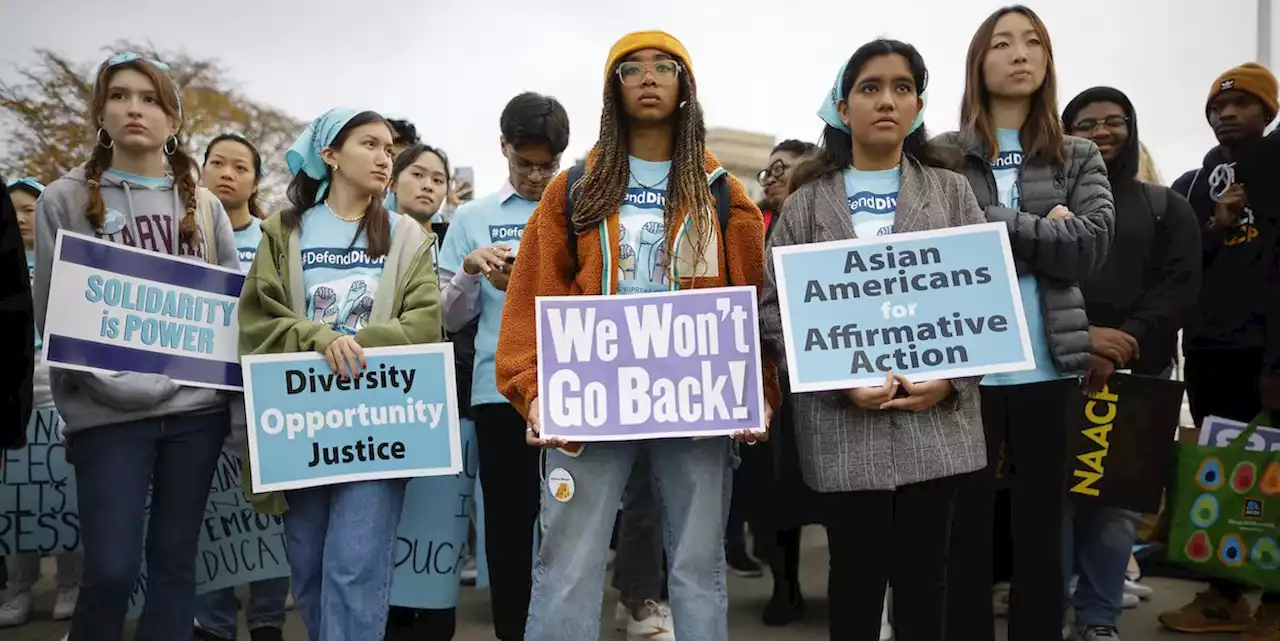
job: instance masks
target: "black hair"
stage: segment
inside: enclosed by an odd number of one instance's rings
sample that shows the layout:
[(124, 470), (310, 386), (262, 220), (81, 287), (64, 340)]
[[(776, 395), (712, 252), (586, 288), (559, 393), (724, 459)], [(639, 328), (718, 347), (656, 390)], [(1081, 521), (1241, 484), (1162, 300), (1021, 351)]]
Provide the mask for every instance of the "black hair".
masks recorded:
[[(917, 94), (923, 93), (928, 86), (928, 70), (922, 57), (912, 45), (900, 41), (880, 38), (865, 44), (855, 51), (848, 61), (841, 83), (847, 98), (864, 66), (872, 59), (886, 55), (899, 55), (906, 59), (912, 74)], [(793, 192), (801, 186), (829, 173), (840, 171), (852, 165), (852, 135), (830, 125), (825, 126), (818, 154), (801, 163), (796, 169), (791, 182), (791, 188)], [(929, 142), (925, 127), (922, 125), (904, 139), (903, 154), (927, 166), (951, 169), (958, 167), (961, 160), (959, 150)]]
[(818, 149), (817, 145), (807, 142), (794, 139), (788, 139), (779, 143), (771, 150), (770, 155), (781, 152), (792, 153), (798, 156), (805, 156)]
[[(362, 231), (367, 233), (367, 254), (375, 259), (386, 255), (390, 248), (390, 215), (383, 206), (383, 198), (373, 197), (370, 201), (352, 239), (352, 247)], [(281, 220), (287, 229), (293, 229), (300, 226), (303, 214), (317, 203), (321, 182), (309, 176), (303, 171), (299, 171), (293, 178), (287, 189), (287, 195), (290, 206), (281, 212)], [(351, 133), (356, 129), (367, 124), (380, 123), (390, 126), (377, 112), (365, 111), (354, 116), (336, 135), (329, 147), (335, 149), (341, 148)], [(332, 169), (326, 165), (326, 178), (331, 180)]]
[(391, 177), (391, 184), (395, 183), (401, 173), (409, 167), (424, 153), (432, 153), (440, 159), (444, 166), (446, 178), (451, 175), (450, 164), (447, 156), (443, 150), (419, 142), (406, 148), (394, 161)]
[(1118, 89), (1100, 86), (1086, 90), (1070, 101), (1064, 110), (1062, 117), (1063, 125), (1068, 132), (1073, 131), (1074, 124), (1081, 110), (1095, 103), (1104, 102), (1113, 103), (1121, 108), (1127, 119), (1128, 139), (1113, 162), (1108, 163), (1108, 176), (1113, 182), (1117, 180), (1135, 180), (1140, 166), (1140, 153), (1136, 111), (1130, 99)]
[[(263, 167), (260, 153), (254, 145), (242, 136), (235, 134), (226, 133), (213, 138), (207, 146), (204, 155), (202, 166), (207, 165), (211, 151), (219, 142), (232, 141), (242, 144), (250, 150), (254, 169), (254, 186), (258, 186), (262, 178)], [(248, 202), (248, 206), (251, 216), (261, 219), (265, 217), (261, 209), (258, 198), (259, 193), (255, 191), (251, 196)]]
[(415, 126), (407, 120), (399, 119), (389, 119), (387, 121), (392, 130), (393, 136), (393, 144), (397, 145), (410, 146), (420, 144), (420, 140)]
[(560, 155), (567, 147), (570, 133), (568, 115), (561, 103), (554, 98), (531, 92), (527, 92), (514, 97), (504, 108), (500, 118), (500, 130), (505, 141), (513, 146), (542, 143), (548, 144), (553, 155)]
[(17, 191), (21, 191), (28, 194), (37, 199), (41, 196), (41, 192), (27, 183), (15, 183), (15, 184), (7, 188), (7, 193), (11, 194)]

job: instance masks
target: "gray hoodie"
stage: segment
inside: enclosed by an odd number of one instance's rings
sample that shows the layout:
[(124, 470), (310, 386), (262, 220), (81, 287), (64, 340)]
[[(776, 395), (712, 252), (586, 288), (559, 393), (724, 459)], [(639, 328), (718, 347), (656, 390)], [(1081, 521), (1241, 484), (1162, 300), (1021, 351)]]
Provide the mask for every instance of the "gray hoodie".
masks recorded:
[[(233, 231), (220, 202), (210, 197), (217, 250), (216, 261), (206, 258), (206, 243), (179, 248), (177, 212), (185, 211), (171, 180), (162, 188), (150, 188), (104, 173), (99, 183), (108, 215), (103, 229), (94, 229), (87, 216), (89, 194), (83, 167), (77, 167), (47, 187), (36, 205), (36, 265), (33, 290), (37, 328), (43, 334), (48, 307), (50, 280), (57, 230), (62, 229), (160, 253), (197, 257), (227, 268), (240, 269)], [(54, 402), (64, 422), (66, 434), (93, 427), (162, 416), (223, 410), (227, 405), (225, 394), (209, 389), (179, 386), (166, 376), (128, 372), (105, 375), (53, 368), (49, 376)]]

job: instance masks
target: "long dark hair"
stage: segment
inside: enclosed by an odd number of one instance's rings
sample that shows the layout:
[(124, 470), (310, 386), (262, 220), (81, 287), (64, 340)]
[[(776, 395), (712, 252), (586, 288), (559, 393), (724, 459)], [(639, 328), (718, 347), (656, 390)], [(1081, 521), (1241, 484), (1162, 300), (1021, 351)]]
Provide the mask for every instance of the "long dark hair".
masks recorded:
[[(578, 234), (594, 226), (618, 209), (625, 197), (630, 177), (628, 141), (629, 119), (623, 107), (619, 77), (614, 72), (604, 94), (599, 136), (595, 151), (594, 163), (581, 180), (572, 187), (575, 199), (573, 225)], [(703, 113), (684, 61), (677, 59), (682, 68), (678, 76), (679, 92), (677, 118), (670, 176), (664, 209), (665, 229), (673, 229), (679, 224), (677, 217), (685, 212), (712, 212), (713, 204), (706, 176), (705, 127)], [(711, 221), (707, 216), (693, 215), (691, 223), (696, 234), (695, 255), (701, 257), (705, 248), (715, 240)], [(674, 252), (668, 252), (665, 260), (669, 261)]]
[[(235, 134), (226, 133), (213, 138), (206, 148), (202, 165), (207, 165), (211, 151), (219, 142), (230, 141), (238, 143), (246, 147), (251, 153), (254, 169), (254, 186), (258, 187), (262, 178), (263, 167), (260, 153), (254, 145), (242, 136)], [(260, 219), (265, 218), (259, 202), (259, 192), (255, 189), (247, 204), (251, 216)]]
[[(374, 259), (385, 256), (389, 251), (391, 242), (389, 213), (383, 206), (381, 197), (371, 197), (351, 243), (352, 248), (362, 231), (367, 234), (367, 254)], [(290, 206), (281, 212), (281, 220), (287, 229), (300, 227), (303, 213), (315, 205), (322, 182), (312, 178), (303, 171), (293, 177), (288, 187), (287, 195)], [(383, 123), (391, 131), (391, 127), (381, 115), (372, 111), (364, 111), (352, 118), (338, 133), (329, 147), (335, 149), (341, 148), (353, 130), (372, 123)], [(326, 166), (326, 177), (332, 181), (332, 169)]]
[[(110, 79), (121, 70), (131, 69), (145, 75), (154, 86), (160, 106), (166, 115), (178, 122), (179, 130), (173, 137), (173, 152), (166, 155), (184, 211), (173, 213), (179, 217), (179, 240), (190, 248), (195, 246), (199, 232), (196, 220), (197, 199), (196, 170), (195, 161), (187, 154), (182, 130), (185, 124), (181, 116), (177, 86), (165, 72), (147, 60), (137, 59), (116, 65), (102, 64), (97, 72), (91, 106), (90, 122), (100, 123), (106, 103)], [(106, 207), (101, 195), (101, 174), (111, 166), (113, 140), (103, 140), (104, 131), (98, 135), (84, 170), (89, 199), (86, 214), (93, 228), (101, 228), (105, 221)]]
[[(851, 134), (826, 124), (818, 153), (801, 162), (794, 172), (791, 183), (791, 191), (830, 173), (841, 171), (853, 163)], [(928, 83), (928, 70), (921, 55), (912, 45), (895, 40), (878, 39), (865, 44), (855, 51), (849, 60), (841, 82), (846, 100), (864, 66), (872, 59), (886, 55), (899, 55), (906, 59), (912, 74), (917, 93), (923, 93)], [(951, 169), (957, 166), (959, 159), (957, 150), (930, 142), (923, 125), (906, 137), (903, 144), (903, 154), (927, 166)]]
[(990, 112), (990, 94), (985, 85), (983, 67), (997, 23), (1004, 16), (1010, 13), (1021, 13), (1029, 20), (1042, 40), (1046, 57), (1046, 70), (1043, 82), (1032, 97), (1029, 114), (1020, 131), (1020, 142), (1028, 158), (1047, 159), (1060, 166), (1064, 161), (1063, 148), (1064, 133), (1057, 106), (1056, 74), (1051, 40), (1045, 24), (1033, 10), (1020, 4), (1002, 8), (993, 13), (981, 24), (971, 40), (966, 58), (966, 78), (961, 110), (961, 128), (982, 140), (990, 158), (994, 159), (999, 151), (995, 124)]
[(401, 173), (409, 167), (424, 153), (431, 153), (438, 157), (444, 166), (446, 178), (451, 175), (450, 164), (447, 156), (443, 150), (419, 142), (412, 145), (403, 150), (395, 160), (392, 169), (391, 184), (394, 185)]

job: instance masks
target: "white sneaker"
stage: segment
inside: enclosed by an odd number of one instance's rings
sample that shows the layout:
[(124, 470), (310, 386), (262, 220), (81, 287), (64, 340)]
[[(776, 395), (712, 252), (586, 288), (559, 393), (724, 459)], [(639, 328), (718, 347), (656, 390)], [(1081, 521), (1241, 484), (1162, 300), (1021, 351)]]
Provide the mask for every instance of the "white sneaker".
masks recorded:
[(1008, 616), (1011, 585), (1009, 582), (1001, 582), (995, 584), (992, 588), (992, 603), (994, 615), (998, 617)]
[(0, 628), (21, 626), (28, 621), (32, 605), (29, 593), (9, 598), (3, 605), (0, 605)]
[(889, 594), (887, 591), (882, 611), (882, 619), (880, 627), (879, 641), (890, 641), (893, 637), (893, 630), (889, 617), (890, 603)]
[(1143, 600), (1151, 599), (1155, 591), (1150, 587), (1144, 584), (1131, 580), (1126, 580), (1124, 588), (1126, 594), (1132, 594)]
[(628, 622), (626, 628), (627, 641), (675, 641), (671, 609), (666, 603), (646, 602), (648, 616), (642, 620), (636, 620), (627, 613)]
[(62, 590), (58, 591), (52, 613), (52, 617), (54, 621), (63, 621), (71, 619), (73, 617), (78, 599), (79, 587), (75, 586)]
[(463, 559), (462, 568), (460, 572), (460, 577), (462, 585), (475, 585), (478, 577), (477, 563), (475, 557), (469, 555)]
[(1141, 599), (1136, 595), (1125, 591), (1122, 598), (1122, 609), (1134, 609), (1141, 603)]

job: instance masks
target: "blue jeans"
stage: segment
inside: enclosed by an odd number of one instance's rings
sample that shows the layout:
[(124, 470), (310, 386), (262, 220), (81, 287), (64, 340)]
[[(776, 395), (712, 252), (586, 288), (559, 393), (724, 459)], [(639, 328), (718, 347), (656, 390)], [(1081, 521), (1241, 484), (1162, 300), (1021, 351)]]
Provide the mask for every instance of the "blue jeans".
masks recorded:
[(291, 491), (285, 494), (290, 507), (283, 517), (296, 606), (306, 626), (310, 641), (381, 641), (386, 630), (397, 528), (400, 520), (406, 481), (400, 480), (363, 481)]
[[(69, 436), (76, 477), (84, 553), (84, 572), (69, 641), (121, 641), (131, 593), (138, 578), (145, 546), (147, 570), (146, 601), (135, 635), (136, 641), (167, 641), (190, 638), (195, 608), (195, 561), (201, 525), (216, 463), (230, 426), (227, 412), (171, 416), (90, 428)], [(148, 486), (152, 488), (149, 518), (146, 512)]]
[(542, 542), (535, 570), (525, 641), (595, 641), (599, 638), (606, 556), (615, 515), (637, 455), (646, 450), (662, 515), (664, 545), (668, 560), (668, 580), (676, 637), (693, 641), (727, 641), (727, 598), (724, 574), (723, 536), (731, 488), (731, 441), (725, 437), (699, 440), (669, 439), (639, 442), (589, 443), (577, 458), (553, 450), (546, 453), (544, 473), (563, 468), (573, 477), (575, 488), (571, 498), (563, 503), (542, 483)]
[(1063, 523), (1064, 577), (1068, 584), (1064, 590), (1065, 594), (1074, 573), (1079, 579), (1074, 596), (1068, 595), (1067, 601), (1076, 611), (1076, 625), (1081, 628), (1092, 626), (1116, 627), (1121, 611), (1127, 569), (1141, 516), (1131, 511), (1069, 500), (1065, 504)]
[[(289, 577), (255, 581), (248, 586), (250, 596), (246, 610), (246, 622), (249, 630), (267, 627), (282, 629), (286, 618), (286, 603), (290, 586)], [(201, 629), (225, 639), (235, 639), (237, 635), (237, 621), (238, 603), (233, 586), (207, 593), (198, 598), (196, 622)]]

